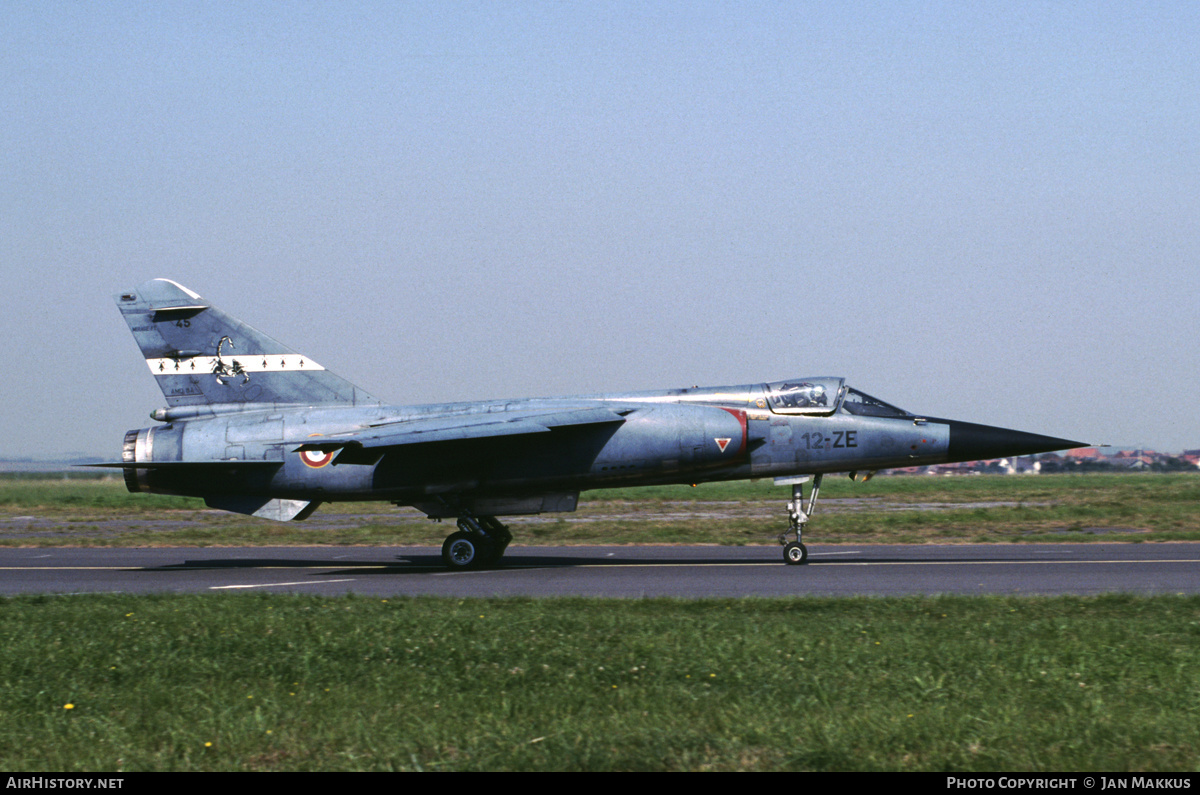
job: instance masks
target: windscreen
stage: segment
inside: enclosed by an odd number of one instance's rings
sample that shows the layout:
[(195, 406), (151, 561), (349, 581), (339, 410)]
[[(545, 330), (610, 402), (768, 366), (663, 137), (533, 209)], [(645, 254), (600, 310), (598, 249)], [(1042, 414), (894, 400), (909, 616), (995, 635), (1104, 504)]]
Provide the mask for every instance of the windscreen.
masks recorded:
[(843, 410), (854, 415), (865, 416), (890, 417), (903, 417), (914, 416), (908, 412), (870, 396), (850, 387), (842, 404)]

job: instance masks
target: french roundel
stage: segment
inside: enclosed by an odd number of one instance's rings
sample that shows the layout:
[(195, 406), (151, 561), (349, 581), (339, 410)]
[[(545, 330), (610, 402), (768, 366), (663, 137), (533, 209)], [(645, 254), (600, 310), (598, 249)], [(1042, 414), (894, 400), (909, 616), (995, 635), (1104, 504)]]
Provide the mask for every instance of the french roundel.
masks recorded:
[(334, 454), (333, 451), (308, 450), (300, 452), (300, 457), (304, 464), (313, 468), (321, 468), (328, 464), (332, 459)]

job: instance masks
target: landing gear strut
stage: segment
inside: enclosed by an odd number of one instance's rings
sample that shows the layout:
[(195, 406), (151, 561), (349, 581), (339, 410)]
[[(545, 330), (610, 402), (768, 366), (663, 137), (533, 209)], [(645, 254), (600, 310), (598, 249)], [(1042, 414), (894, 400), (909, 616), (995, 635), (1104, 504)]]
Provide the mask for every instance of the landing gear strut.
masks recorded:
[(453, 570), (473, 569), (493, 564), (501, 558), (512, 538), (508, 528), (492, 516), (477, 517), (465, 512), (457, 521), (458, 531), (448, 537), (442, 546), (442, 557), (446, 566)]
[[(789, 530), (779, 536), (779, 540), (783, 547), (783, 558), (788, 565), (802, 565), (807, 563), (808, 551), (802, 541), (803, 530), (814, 511), (822, 481), (823, 475), (818, 473), (814, 479), (806, 511), (804, 506), (803, 485), (809, 477), (783, 480), (781, 484), (788, 483), (792, 486), (792, 500), (788, 503), (789, 517)], [(788, 541), (789, 536), (794, 533), (795, 541)]]

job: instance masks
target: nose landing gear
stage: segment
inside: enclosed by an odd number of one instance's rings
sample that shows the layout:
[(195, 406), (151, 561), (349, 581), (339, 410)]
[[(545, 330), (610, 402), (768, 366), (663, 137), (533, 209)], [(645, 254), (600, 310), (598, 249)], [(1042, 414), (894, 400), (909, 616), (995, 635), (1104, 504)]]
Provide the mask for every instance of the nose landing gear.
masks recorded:
[[(803, 530), (810, 519), (815, 507), (823, 476), (822, 474), (817, 474), (814, 479), (806, 511), (804, 505), (803, 484), (809, 480), (809, 476), (804, 476), (776, 479), (776, 485), (792, 485), (792, 500), (788, 503), (789, 517), (789, 530), (779, 536), (779, 541), (783, 548), (784, 561), (789, 565), (803, 565), (807, 563), (808, 551), (802, 541)], [(788, 541), (789, 536), (794, 533), (795, 541)]]

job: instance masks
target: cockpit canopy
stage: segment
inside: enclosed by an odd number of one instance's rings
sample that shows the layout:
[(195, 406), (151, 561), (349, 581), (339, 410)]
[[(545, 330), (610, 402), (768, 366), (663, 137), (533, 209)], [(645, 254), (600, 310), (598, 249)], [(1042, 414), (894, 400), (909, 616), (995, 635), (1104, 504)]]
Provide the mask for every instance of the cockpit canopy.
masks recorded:
[(770, 383), (766, 385), (767, 400), (772, 412), (779, 414), (832, 414), (837, 408), (843, 396), (843, 378), (821, 377), (801, 379)]
[(778, 414), (828, 415), (840, 410), (859, 416), (894, 417), (910, 417), (910, 413), (845, 385), (843, 378), (829, 377), (817, 377), (775, 382), (765, 385), (766, 399), (772, 412)]

